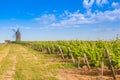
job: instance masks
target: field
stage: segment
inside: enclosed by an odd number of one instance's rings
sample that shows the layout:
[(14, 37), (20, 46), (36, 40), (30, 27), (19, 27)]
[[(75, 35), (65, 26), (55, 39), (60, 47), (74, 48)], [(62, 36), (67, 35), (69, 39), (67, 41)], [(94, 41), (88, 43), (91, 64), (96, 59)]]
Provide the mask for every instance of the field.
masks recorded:
[[(75, 40), (77, 41), (52, 41), (28, 42), (17, 42), (8, 44), (4, 44), (0, 45), (0, 80), (114, 80), (112, 76), (112, 73), (109, 67), (108, 59), (106, 55), (106, 50), (108, 50), (112, 65), (114, 69), (115, 75), (117, 80), (120, 80), (120, 42), (119, 40), (113, 41), (79, 41)], [(86, 55), (86, 60), (87, 58), (88, 65), (87, 66), (86, 61), (84, 55)], [(104, 64), (101, 69), (101, 63), (105, 63)], [(103, 76), (102, 74), (103, 72)]]

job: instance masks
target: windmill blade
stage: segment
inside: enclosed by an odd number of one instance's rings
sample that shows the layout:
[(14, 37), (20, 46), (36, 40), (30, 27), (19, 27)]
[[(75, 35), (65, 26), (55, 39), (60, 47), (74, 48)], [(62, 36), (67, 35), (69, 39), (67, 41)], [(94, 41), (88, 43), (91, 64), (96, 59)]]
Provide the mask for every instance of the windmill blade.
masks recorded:
[(18, 31), (20, 30), (20, 26), (17, 25), (16, 28), (17, 32)]
[(14, 29), (11, 30), (14, 32), (16, 32), (16, 30)]
[(17, 30), (18, 31), (21, 29), (18, 27)]
[(14, 38), (16, 37), (16, 29), (14, 28), (11, 30), (15, 33), (11, 36)]

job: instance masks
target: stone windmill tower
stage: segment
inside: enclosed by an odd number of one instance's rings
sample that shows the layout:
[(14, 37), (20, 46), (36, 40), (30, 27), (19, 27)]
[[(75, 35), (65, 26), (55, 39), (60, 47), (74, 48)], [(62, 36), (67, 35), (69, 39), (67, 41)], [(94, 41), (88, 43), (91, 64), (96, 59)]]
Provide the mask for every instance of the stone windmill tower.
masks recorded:
[(17, 30), (13, 29), (13, 30), (15, 33), (16, 42), (17, 41), (21, 41), (21, 35), (19, 27)]

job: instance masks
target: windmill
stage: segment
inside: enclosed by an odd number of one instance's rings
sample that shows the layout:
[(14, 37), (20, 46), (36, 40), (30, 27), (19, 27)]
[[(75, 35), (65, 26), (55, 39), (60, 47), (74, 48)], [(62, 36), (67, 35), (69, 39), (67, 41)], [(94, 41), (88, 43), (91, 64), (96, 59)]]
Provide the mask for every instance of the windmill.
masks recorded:
[(15, 34), (14, 33), (16, 40), (17, 41), (21, 41), (21, 36), (20, 29), (18, 28), (16, 29), (12, 29)]

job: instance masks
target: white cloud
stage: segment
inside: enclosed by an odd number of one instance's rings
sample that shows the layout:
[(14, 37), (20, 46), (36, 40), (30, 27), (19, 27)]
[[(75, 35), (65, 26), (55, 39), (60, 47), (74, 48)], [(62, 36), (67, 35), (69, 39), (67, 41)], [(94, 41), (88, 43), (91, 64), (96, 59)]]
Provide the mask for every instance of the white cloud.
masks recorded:
[(109, 3), (108, 0), (101, 0), (101, 4), (108, 4)]
[(34, 18), (34, 20), (40, 22), (42, 24), (48, 24), (52, 22), (56, 21), (56, 16), (53, 14), (45, 14), (40, 17)]
[(57, 23), (50, 24), (52, 25), (50, 26), (57, 27), (63, 27), (61, 26), (66, 27), (68, 27), (75, 26), (75, 27), (79, 25), (80, 24), (85, 24), (90, 23), (88, 24), (95, 23), (93, 22), (95, 21), (90, 18), (85, 18), (90, 16), (86, 14), (84, 14), (78, 13), (77, 11), (73, 13), (68, 12), (66, 12), (70, 14), (67, 14), (65, 19), (63, 19)]
[(58, 12), (56, 11), (58, 10), (53, 10), (54, 13)]
[(21, 29), (30, 30), (32, 28), (30, 27), (24, 26), (20, 26), (16, 25), (18, 26), (10, 27), (9, 28), (9, 29), (13, 30), (11, 29), (17, 30), (18, 28)]
[(92, 7), (95, 2), (96, 2), (97, 7), (98, 6), (102, 6), (104, 4), (108, 4), (109, 3), (108, 0), (84, 0), (83, 3), (84, 8), (88, 9)]
[(96, 0), (96, 4), (99, 6), (103, 5), (104, 4), (108, 4), (108, 0)]
[(34, 18), (34, 20), (38, 21), (42, 19), (40, 18)]
[(101, 1), (102, 0), (96, 0), (96, 4), (99, 5), (100, 5)]
[(87, 24), (102, 23), (111, 22), (120, 21), (120, 9), (116, 9), (112, 11), (107, 11), (103, 12), (97, 11), (93, 13), (90, 11), (87, 13), (83, 14), (79, 12), (77, 12), (77, 11), (73, 13), (67, 12), (65, 12), (65, 14), (68, 13), (70, 14), (68, 14), (63, 18), (65, 19), (62, 19), (56, 23), (52, 23), (51, 26), (54, 27), (77, 27), (75, 26), (79, 27), (77, 26), (83, 24)]
[(91, 19), (95, 21), (96, 23), (100, 23), (111, 22), (119, 21), (120, 19), (120, 9), (115, 9), (117, 10), (109, 11), (101, 12), (99, 11), (95, 13), (92, 13), (91, 15)]
[(93, 5), (94, 1), (95, 0), (84, 0), (83, 3), (83, 4), (85, 8), (89, 8)]
[(80, 10), (78, 10), (74, 12), (64, 11), (64, 13), (60, 14), (62, 15), (57, 16), (54, 14), (47, 14), (47, 15), (45, 14), (38, 18), (34, 18), (34, 20), (41, 23), (42, 25), (42, 27), (47, 27), (47, 29), (50, 28), (63, 28), (67, 27), (65, 28), (70, 27), (78, 27), (82, 24), (88, 24), (103, 23), (108, 23), (113, 22), (120, 21), (120, 9), (117, 9), (105, 11), (104, 12), (98, 11), (97, 10), (94, 12), (93, 12), (89, 9), (88, 8), (87, 13), (81, 13)]
[(117, 2), (113, 2), (112, 5), (113, 8), (120, 8), (120, 4)]

